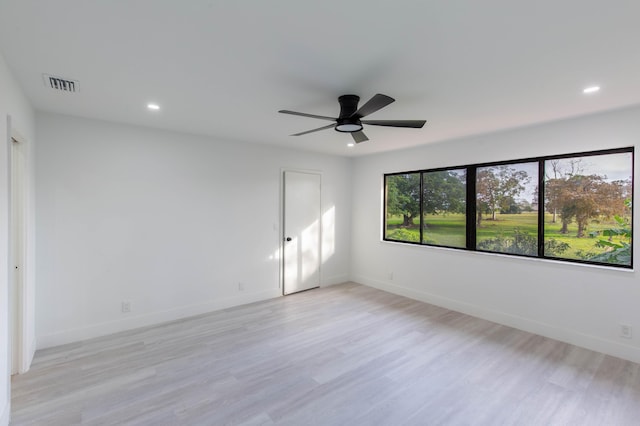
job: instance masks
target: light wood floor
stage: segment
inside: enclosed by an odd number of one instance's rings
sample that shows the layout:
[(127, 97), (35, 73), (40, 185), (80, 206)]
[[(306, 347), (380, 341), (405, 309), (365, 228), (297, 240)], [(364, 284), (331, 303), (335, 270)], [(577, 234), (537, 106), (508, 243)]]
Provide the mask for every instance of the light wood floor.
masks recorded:
[(30, 372), (13, 378), (13, 425), (224, 425), (229, 424), (272, 425), (640, 425), (640, 365), (359, 285), (345, 284), (238, 307), (168, 324), (136, 330), (37, 352)]

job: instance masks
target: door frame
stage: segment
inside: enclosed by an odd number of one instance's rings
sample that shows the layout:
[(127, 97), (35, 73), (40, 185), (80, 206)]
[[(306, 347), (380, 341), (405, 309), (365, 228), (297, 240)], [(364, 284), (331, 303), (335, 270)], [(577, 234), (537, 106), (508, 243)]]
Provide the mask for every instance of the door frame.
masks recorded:
[(284, 279), (284, 272), (285, 264), (284, 260), (285, 226), (285, 172), (294, 172), (318, 175), (320, 178), (320, 201), (319, 199), (320, 209), (319, 238), (319, 251), (318, 255), (319, 259), (318, 275), (319, 279), (319, 287), (322, 287), (322, 282), (323, 246), (323, 237), (322, 190), (323, 174), (321, 170), (312, 169), (288, 168), (283, 167), (280, 171), (280, 207), (279, 222), (280, 226), (278, 246), (279, 248), (279, 287), (281, 295), (285, 296)]
[[(9, 194), (8, 201), (9, 225), (8, 270), (9, 343), (9, 370), (11, 374), (21, 374), (28, 371), (31, 358), (27, 340), (28, 308), (27, 291), (28, 275), (30, 271), (28, 260), (29, 253), (27, 249), (29, 226), (29, 147), (26, 139), (12, 126), (11, 117), (7, 115), (7, 122)], [(14, 159), (18, 149), (21, 155), (19, 191), (21, 199), (19, 212), (14, 212)], [(16, 213), (20, 215), (20, 219), (18, 223), (19, 229), (16, 229)], [(18, 265), (20, 273), (16, 276), (16, 266)], [(15, 241), (17, 233), (19, 241)]]

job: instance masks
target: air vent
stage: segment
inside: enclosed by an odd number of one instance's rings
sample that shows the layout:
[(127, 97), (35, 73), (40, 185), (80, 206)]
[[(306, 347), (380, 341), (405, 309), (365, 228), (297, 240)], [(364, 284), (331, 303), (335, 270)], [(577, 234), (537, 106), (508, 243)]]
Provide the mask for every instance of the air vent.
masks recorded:
[(77, 81), (43, 74), (44, 82), (46, 86), (52, 89), (59, 91), (65, 92), (74, 93), (79, 91), (79, 82)]

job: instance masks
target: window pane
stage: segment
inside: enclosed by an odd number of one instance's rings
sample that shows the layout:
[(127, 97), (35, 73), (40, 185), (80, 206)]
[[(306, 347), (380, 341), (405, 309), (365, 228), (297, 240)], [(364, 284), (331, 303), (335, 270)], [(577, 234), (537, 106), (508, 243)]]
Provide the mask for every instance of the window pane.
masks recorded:
[(423, 243), (453, 247), (466, 247), (466, 169), (456, 169), (423, 173)]
[(476, 168), (476, 249), (486, 251), (537, 256), (537, 236), (538, 232), (537, 207), (538, 162), (531, 162)]
[(588, 156), (549, 160), (545, 161), (545, 237), (544, 252), (545, 256), (631, 266), (631, 245), (632, 167), (632, 153), (624, 153)]
[(409, 173), (403, 174), (386, 176), (385, 239), (408, 242), (420, 242), (420, 173)]

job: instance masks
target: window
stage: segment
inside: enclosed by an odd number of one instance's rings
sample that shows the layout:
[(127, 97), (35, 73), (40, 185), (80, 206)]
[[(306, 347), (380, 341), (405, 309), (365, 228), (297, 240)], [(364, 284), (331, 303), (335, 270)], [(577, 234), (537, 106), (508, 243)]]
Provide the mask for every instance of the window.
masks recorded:
[(397, 241), (410, 242), (420, 242), (420, 173), (404, 173), (404, 174), (385, 176), (386, 200), (385, 208), (386, 212), (385, 229), (385, 239)]
[(426, 245), (432, 245), (532, 257), (538, 257), (632, 268), (633, 147), (621, 149), (439, 169), (397, 173), (385, 175), (385, 195), (384, 240)]
[(537, 252), (538, 217), (537, 210), (533, 206), (536, 202), (537, 197), (538, 163), (534, 162), (480, 167), (476, 168), (476, 249), (486, 251), (535, 256)]
[(466, 169), (452, 169), (422, 173), (422, 213), (423, 217), (422, 224), (422, 243), (426, 244), (466, 248)]
[(545, 237), (544, 256), (599, 262), (631, 266), (631, 225), (632, 171), (633, 161), (631, 151), (617, 154), (582, 156), (546, 160), (544, 165), (545, 175), (544, 195), (545, 203), (544, 228)]

